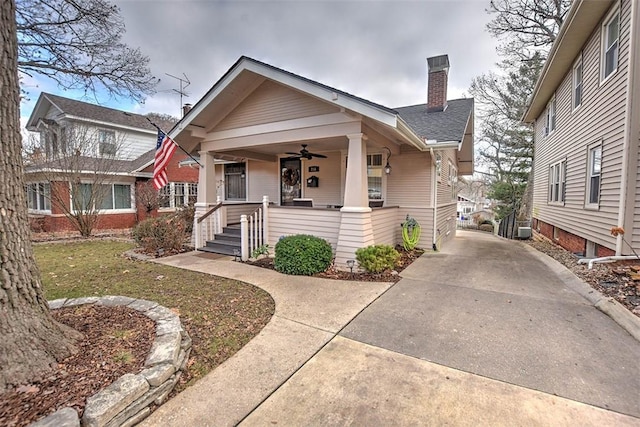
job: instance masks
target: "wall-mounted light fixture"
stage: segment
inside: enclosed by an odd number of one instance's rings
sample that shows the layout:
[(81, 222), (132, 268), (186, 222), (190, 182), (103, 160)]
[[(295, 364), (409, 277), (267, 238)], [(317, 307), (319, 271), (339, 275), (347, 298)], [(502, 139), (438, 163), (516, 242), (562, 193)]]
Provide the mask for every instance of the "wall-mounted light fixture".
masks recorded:
[(384, 171), (387, 175), (391, 173), (392, 169), (391, 164), (390, 166), (389, 160), (391, 156), (391, 152), (389, 148), (387, 147), (382, 147), (385, 148), (388, 152), (386, 164), (384, 167)]

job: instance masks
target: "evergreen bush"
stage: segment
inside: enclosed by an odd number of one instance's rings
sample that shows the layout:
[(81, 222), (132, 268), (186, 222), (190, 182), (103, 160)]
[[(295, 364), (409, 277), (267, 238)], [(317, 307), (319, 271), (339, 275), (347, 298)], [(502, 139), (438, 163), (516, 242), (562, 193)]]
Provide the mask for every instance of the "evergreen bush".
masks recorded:
[(372, 245), (364, 248), (360, 248), (356, 250), (356, 259), (360, 267), (366, 271), (372, 273), (379, 273), (388, 270), (394, 269), (396, 264), (400, 258), (400, 254), (392, 247), (388, 245)]
[(326, 271), (330, 265), (333, 257), (332, 249), (329, 243), (323, 239), (314, 236), (301, 234), (281, 238), (275, 245), (275, 251), (274, 266), (276, 270), (284, 274), (299, 275), (312, 275), (316, 273)]

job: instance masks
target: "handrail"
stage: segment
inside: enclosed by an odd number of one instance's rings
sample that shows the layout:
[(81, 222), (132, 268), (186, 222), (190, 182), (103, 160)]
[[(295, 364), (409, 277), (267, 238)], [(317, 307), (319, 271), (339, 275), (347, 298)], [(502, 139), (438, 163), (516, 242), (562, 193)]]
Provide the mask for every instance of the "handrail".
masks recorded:
[(213, 207), (203, 215), (197, 219), (197, 223), (199, 224), (205, 219), (212, 214), (221, 207), (223, 206), (223, 202), (221, 202), (219, 203)]

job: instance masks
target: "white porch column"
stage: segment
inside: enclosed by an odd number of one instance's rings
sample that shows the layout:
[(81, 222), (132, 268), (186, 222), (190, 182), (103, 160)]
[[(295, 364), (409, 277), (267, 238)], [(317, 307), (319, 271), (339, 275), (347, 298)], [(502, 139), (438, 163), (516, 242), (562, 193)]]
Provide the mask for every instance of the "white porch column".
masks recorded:
[(214, 159), (213, 154), (205, 151), (200, 151), (200, 162), (202, 166), (199, 170), (199, 175), (197, 201), (195, 204), (194, 227), (194, 242), (196, 249), (200, 248), (204, 245), (206, 240), (211, 238), (214, 230), (209, 230), (211, 222), (206, 220), (198, 224), (197, 219), (204, 215), (209, 209), (215, 205), (216, 201), (216, 184)]
[(345, 185), (344, 201), (343, 206), (352, 208), (355, 207), (368, 207), (368, 193), (367, 172), (366, 155), (367, 157), (366, 137), (363, 133), (347, 135), (349, 142), (347, 163)]
[(348, 271), (347, 260), (355, 259), (355, 250), (374, 244), (374, 240), (371, 216), (371, 209), (368, 205), (368, 187), (366, 158), (367, 154), (366, 143), (366, 136), (362, 134), (347, 135), (349, 144), (344, 197), (344, 206), (341, 210), (341, 219), (336, 252), (335, 264), (336, 268)]

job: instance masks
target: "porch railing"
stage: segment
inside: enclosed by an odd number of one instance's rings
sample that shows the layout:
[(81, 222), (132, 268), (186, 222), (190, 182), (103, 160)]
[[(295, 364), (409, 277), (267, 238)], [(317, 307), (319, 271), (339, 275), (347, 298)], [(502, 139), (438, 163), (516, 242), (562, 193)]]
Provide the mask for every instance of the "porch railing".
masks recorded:
[(243, 214), (240, 219), (241, 229), (241, 258), (244, 262), (249, 259), (250, 255), (255, 249), (268, 244), (268, 211), (269, 201), (268, 196), (263, 196), (262, 206), (258, 207), (252, 214), (248, 215)]
[(223, 202), (218, 198), (216, 205), (200, 216), (196, 217), (194, 227), (195, 233), (195, 248), (201, 248), (207, 240), (213, 240), (215, 234), (222, 232), (222, 227), (223, 227), (220, 207), (221, 208), (223, 206)]

